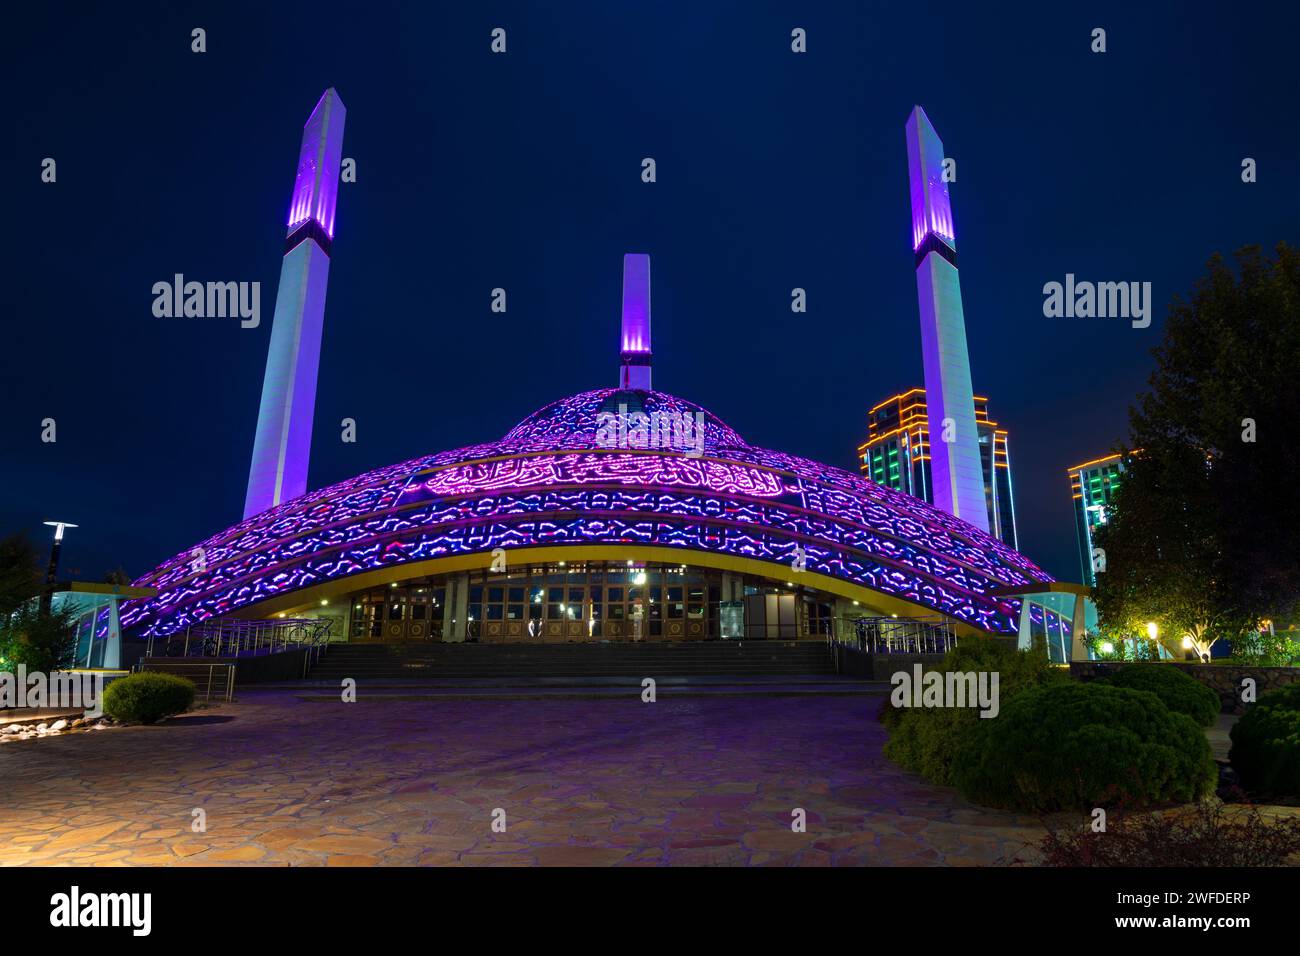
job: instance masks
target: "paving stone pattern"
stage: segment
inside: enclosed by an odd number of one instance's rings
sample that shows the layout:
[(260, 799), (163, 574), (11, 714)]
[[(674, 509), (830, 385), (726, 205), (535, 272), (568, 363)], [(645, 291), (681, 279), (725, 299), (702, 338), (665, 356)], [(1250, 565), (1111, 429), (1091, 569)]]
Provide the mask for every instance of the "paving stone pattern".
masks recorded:
[[(253, 693), (153, 727), (118, 727), (96, 733), (7, 742), (0, 747), (0, 864), (163, 865), (990, 865), (1015, 856), (1042, 833), (1035, 819), (978, 808), (891, 765), (880, 755), (885, 734), (873, 717), (878, 697), (771, 697), (664, 700), (646, 705), (633, 690), (627, 699), (404, 701), (356, 704), (303, 702), (288, 691)], [(792, 809), (806, 810), (807, 833), (791, 832)], [(206, 811), (206, 833), (190, 829), (196, 807)], [(491, 831), (495, 808), (506, 811), (506, 832)]]

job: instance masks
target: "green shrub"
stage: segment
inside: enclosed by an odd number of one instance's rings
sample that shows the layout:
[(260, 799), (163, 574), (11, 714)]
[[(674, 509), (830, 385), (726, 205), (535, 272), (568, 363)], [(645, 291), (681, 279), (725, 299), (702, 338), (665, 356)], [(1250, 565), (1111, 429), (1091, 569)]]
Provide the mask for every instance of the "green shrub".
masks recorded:
[[(952, 785), (952, 763), (961, 739), (979, 724), (987, 721), (979, 717), (976, 708), (895, 708), (887, 697), (881, 709), (880, 720), (891, 733), (884, 747), (885, 756), (902, 767), (918, 773), (931, 782), (942, 785)], [(956, 647), (947, 653), (937, 669), (943, 672), (996, 672), (999, 676), (999, 701), (1001, 706), (1026, 689), (1047, 683), (1070, 680), (1067, 673), (1050, 665), (1043, 653), (1034, 651), (1021, 652), (1003, 642), (987, 638), (973, 637), (961, 640)]]
[(1204, 728), (1214, 724), (1221, 710), (1221, 703), (1217, 693), (1180, 669), (1164, 664), (1147, 664), (1131, 664), (1120, 667), (1115, 673), (1100, 680), (1104, 684), (1136, 690), (1145, 690), (1156, 694), (1170, 710), (1187, 715)]
[(151, 724), (165, 717), (183, 712), (193, 704), (196, 688), (190, 680), (168, 674), (142, 671), (111, 682), (104, 692), (103, 709), (107, 716), (120, 721)]
[(1262, 694), (1257, 702), (1249, 706), (1229, 732), (1232, 743), (1229, 758), (1244, 788), (1250, 791), (1266, 794), (1300, 795), (1300, 683), (1294, 683)]
[(1029, 812), (1079, 809), (1120, 804), (1131, 808), (1164, 801), (1189, 802), (1213, 791), (1218, 774), (1205, 734), (1188, 715), (1171, 712), (1154, 693), (1071, 681), (1032, 688), (1004, 705), (998, 718), (979, 720), (975, 731), (964, 736), (953, 764), (953, 780), (967, 798), (982, 804)]

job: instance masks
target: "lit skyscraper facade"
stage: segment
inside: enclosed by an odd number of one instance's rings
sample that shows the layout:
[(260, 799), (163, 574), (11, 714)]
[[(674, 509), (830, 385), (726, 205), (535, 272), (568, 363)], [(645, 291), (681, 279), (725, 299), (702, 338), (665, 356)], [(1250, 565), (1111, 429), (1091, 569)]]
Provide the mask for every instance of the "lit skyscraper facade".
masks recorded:
[(1104, 567), (1101, 556), (1094, 556), (1094, 532), (1096, 528), (1107, 523), (1110, 504), (1121, 482), (1125, 464), (1121, 455), (1113, 454), (1071, 467), (1067, 472), (1071, 484), (1079, 558), (1084, 581), (1091, 587), (1096, 584), (1095, 571)]
[(906, 123), (906, 135), (912, 216), (912, 236), (918, 292), (925, 388), (930, 415), (941, 425), (940, 434), (949, 439), (934, 443), (929, 449), (932, 483), (932, 504), (986, 532), (990, 530), (980, 462), (980, 453), (956, 252), (955, 231), (944, 167), (945, 159), (943, 145), (924, 111), (917, 105)]
[(332, 87), (323, 94), (304, 127), (288, 219), (288, 229), (265, 372), (244, 513), (246, 519), (306, 492), (321, 339), (338, 189), (345, 108)]
[[(873, 406), (868, 415), (868, 438), (858, 449), (859, 467), (864, 476), (877, 483), (933, 503), (932, 459), (926, 393), (923, 388), (913, 388)], [(987, 520), (990, 533), (1014, 548), (1018, 548), (1011, 466), (1007, 431), (988, 417), (988, 398), (973, 396), (973, 401)]]

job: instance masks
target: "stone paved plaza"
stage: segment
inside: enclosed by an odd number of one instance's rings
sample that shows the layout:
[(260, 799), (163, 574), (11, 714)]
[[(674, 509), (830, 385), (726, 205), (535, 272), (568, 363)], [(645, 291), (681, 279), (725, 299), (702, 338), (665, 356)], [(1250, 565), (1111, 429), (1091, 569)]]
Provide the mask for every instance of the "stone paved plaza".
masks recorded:
[[(237, 703), (212, 706), (165, 724), (12, 742), (0, 746), (0, 864), (270, 865), (989, 865), (1016, 856), (1041, 833), (1034, 819), (980, 809), (887, 763), (880, 754), (885, 732), (873, 718), (879, 696), (679, 698), (645, 705), (633, 690), (627, 700), (444, 700), (343, 704), (299, 701), (291, 692), (243, 693)], [(791, 832), (792, 809), (807, 813), (807, 833)], [(206, 832), (191, 832), (194, 809), (206, 811)], [(492, 813), (505, 810), (507, 832), (492, 832)]]

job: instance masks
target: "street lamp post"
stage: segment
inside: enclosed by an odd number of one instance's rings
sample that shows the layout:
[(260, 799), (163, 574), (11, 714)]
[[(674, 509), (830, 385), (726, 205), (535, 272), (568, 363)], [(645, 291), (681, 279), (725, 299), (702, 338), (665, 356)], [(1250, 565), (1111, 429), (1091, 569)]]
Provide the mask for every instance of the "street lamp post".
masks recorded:
[(65, 528), (77, 528), (78, 525), (66, 522), (56, 521), (47, 521), (43, 523), (56, 529), (51, 549), (51, 553), (46, 576), (46, 585), (41, 598), (41, 614), (49, 614), (52, 602), (53, 588), (56, 582), (58, 565)]

